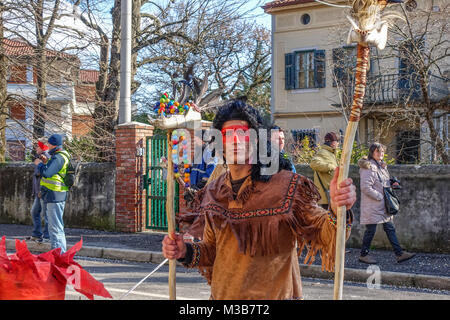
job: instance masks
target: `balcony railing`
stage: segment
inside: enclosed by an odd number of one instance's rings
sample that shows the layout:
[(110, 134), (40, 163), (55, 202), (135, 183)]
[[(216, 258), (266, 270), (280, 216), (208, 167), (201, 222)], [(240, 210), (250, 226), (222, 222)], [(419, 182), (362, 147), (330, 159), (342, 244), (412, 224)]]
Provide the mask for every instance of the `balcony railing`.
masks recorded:
[[(417, 102), (423, 100), (422, 92), (418, 81), (414, 75), (409, 75), (401, 76), (398, 74), (388, 74), (386, 75), (369, 75), (367, 79), (366, 93), (364, 102), (368, 104), (387, 104), (412, 101), (410, 102)], [(433, 102), (439, 101), (449, 95), (449, 79), (444, 78), (433, 75), (430, 75), (429, 79), (428, 92), (430, 100)], [(351, 101), (354, 90), (354, 80), (352, 76), (351, 85), (346, 86), (341, 83), (345, 93), (344, 98), (346, 103)]]

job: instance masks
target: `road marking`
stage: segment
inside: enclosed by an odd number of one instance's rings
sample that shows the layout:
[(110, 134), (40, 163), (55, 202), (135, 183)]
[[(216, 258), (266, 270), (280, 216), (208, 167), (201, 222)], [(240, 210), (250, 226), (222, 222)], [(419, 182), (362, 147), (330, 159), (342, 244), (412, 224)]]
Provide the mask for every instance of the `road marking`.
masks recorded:
[[(150, 297), (154, 298), (169, 299), (169, 295), (150, 293), (138, 291), (134, 291), (129, 295), (138, 295)], [(112, 292), (125, 293), (129, 291), (130, 290), (111, 288), (105, 288), (109, 291)], [(70, 289), (66, 291), (66, 294), (79, 296), (81, 294), (75, 291), (71, 291)], [(177, 300), (199, 300), (195, 298), (189, 298), (185, 297), (177, 296)]]

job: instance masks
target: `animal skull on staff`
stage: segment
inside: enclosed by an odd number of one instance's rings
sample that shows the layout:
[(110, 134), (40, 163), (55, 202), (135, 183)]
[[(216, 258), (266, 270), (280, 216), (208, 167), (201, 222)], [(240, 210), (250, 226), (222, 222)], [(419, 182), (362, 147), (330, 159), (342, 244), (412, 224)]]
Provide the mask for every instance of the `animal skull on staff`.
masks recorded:
[[(387, 40), (387, 32), (390, 24), (394, 18), (402, 18), (398, 13), (391, 11), (383, 11), (388, 7), (395, 4), (399, 4), (405, 2), (402, 0), (351, 0), (349, 6), (344, 6), (350, 9), (350, 15), (346, 16), (352, 25), (347, 38), (347, 44), (357, 43), (357, 58), (355, 80), (355, 87), (350, 117), (345, 134), (340, 165), (338, 184), (347, 179), (353, 143), (360, 118), (365, 94), (370, 48), (371, 44), (381, 50), (385, 48)], [(339, 207), (337, 214), (336, 259), (335, 264), (334, 299), (338, 300), (342, 299), (344, 271), (346, 207)], [(315, 1), (333, 6), (337, 5), (317, 0)], [(409, 0), (408, 4), (415, 2), (414, 0)]]

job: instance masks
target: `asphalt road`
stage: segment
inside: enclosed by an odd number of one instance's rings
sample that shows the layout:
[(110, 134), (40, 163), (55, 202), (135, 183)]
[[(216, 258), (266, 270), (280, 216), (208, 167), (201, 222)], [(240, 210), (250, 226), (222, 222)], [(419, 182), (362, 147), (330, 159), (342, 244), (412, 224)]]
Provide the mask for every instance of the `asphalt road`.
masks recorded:
[[(137, 283), (152, 271), (158, 265), (150, 263), (140, 263), (100, 259), (76, 257), (76, 261), (81, 265), (97, 279), (103, 283), (115, 300), (119, 300), (124, 295)], [(413, 288), (404, 288), (383, 285), (381, 280), (380, 286), (376, 287), (376, 281), (372, 281), (369, 289), (367, 284), (344, 283), (343, 300), (450, 300), (450, 292), (444, 291), (425, 290)], [(177, 267), (177, 282), (176, 291), (178, 300), (209, 300), (209, 287), (203, 277), (196, 271)], [(168, 266), (165, 265), (122, 300), (169, 300), (168, 285)], [(333, 296), (333, 282), (329, 280), (302, 278), (304, 298), (306, 300), (331, 300)], [(86, 298), (68, 286), (66, 293), (66, 300), (85, 300)], [(95, 297), (100, 300), (104, 298)]]

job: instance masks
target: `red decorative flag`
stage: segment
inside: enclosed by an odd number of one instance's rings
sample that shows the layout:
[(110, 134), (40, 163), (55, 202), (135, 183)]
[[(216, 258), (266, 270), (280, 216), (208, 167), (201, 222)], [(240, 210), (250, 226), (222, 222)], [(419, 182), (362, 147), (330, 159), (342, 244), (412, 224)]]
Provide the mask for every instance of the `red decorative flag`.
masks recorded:
[(73, 259), (74, 255), (82, 248), (82, 239), (65, 253), (61, 254), (59, 248), (50, 251), (39, 255), (35, 255), (29, 252), (25, 241), (16, 240), (16, 253), (8, 256), (6, 252), (6, 240), (3, 236), (0, 242), (0, 300), (64, 300), (66, 285), (68, 284), (73, 286), (75, 290), (83, 294), (93, 301), (95, 295), (112, 298), (101, 282), (96, 280)]

